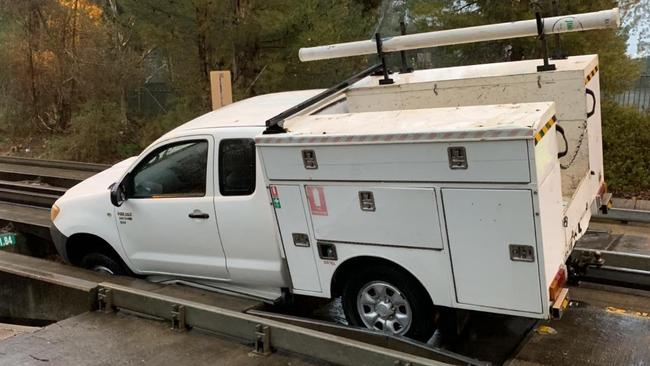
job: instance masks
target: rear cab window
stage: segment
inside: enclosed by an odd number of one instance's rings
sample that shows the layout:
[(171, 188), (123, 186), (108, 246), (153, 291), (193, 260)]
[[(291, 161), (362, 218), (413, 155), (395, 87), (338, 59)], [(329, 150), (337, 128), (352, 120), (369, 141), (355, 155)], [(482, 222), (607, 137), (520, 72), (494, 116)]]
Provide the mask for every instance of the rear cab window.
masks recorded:
[(256, 157), (254, 140), (249, 138), (236, 138), (232, 139), (222, 139), (219, 145), (219, 189), (222, 196), (239, 196), (250, 195), (255, 191), (256, 177)]

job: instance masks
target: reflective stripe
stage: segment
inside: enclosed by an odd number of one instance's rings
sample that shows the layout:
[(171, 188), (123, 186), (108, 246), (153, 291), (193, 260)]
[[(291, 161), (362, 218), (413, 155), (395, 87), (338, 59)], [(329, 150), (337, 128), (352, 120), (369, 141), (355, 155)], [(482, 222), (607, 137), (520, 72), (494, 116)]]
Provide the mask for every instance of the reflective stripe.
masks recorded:
[(585, 80), (585, 85), (589, 83), (591, 79), (595, 76), (598, 71), (598, 66), (597, 64), (586, 77)]
[(332, 144), (365, 143), (408, 142), (449, 141), (476, 140), (495, 139), (493, 140), (506, 139), (527, 139), (534, 138), (537, 143), (548, 131), (557, 120), (554, 115), (536, 134), (532, 129), (522, 128), (504, 129), (495, 129), (475, 131), (461, 131), (414, 133), (389, 134), (351, 135), (317, 135), (319, 136), (308, 135), (304, 136), (286, 135), (282, 137), (274, 137), (260, 136), (255, 139), (256, 144)]
[(534, 137), (535, 141), (535, 146), (543, 138), (550, 129), (556, 122), (557, 120), (556, 116), (553, 116), (541, 129), (540, 131), (536, 133)]

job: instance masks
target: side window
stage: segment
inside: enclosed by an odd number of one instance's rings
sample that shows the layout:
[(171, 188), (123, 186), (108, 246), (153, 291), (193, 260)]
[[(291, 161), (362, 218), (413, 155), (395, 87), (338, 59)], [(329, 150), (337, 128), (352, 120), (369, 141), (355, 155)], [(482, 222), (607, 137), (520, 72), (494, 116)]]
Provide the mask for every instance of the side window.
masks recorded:
[(255, 189), (255, 174), (256, 176), (255, 162), (256, 158), (254, 140), (252, 139), (225, 139), (220, 142), (219, 151), (219, 172), (220, 192), (222, 196), (249, 195), (253, 193)]
[(180, 197), (198, 197), (206, 195), (206, 181), (208, 150), (208, 141), (202, 140), (200, 141), (185, 141), (164, 146), (154, 151), (141, 162), (132, 173), (133, 178), (129, 196), (133, 198)]

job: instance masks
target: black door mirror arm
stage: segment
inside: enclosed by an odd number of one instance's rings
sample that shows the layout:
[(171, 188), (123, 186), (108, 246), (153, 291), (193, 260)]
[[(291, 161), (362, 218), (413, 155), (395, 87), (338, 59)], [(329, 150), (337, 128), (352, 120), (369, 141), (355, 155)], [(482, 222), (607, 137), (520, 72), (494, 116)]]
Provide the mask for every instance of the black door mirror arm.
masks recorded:
[(130, 174), (127, 174), (122, 181), (114, 183), (115, 184), (111, 185), (110, 194), (111, 203), (116, 207), (120, 207), (127, 199), (127, 191), (126, 184), (128, 184), (130, 178)]

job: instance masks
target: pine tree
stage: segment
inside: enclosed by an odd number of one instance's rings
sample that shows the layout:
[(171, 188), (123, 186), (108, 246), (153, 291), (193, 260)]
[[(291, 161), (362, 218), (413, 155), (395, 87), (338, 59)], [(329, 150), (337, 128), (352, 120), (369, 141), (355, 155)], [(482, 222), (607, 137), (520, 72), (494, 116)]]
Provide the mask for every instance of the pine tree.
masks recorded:
[[(519, 0), (505, 1), (481, 0), (444, 0), (433, 2), (425, 0), (409, 0), (407, 4), (407, 13), (413, 30), (417, 32), (457, 28), (522, 20), (534, 19), (534, 14), (537, 10), (544, 16), (553, 16), (552, 1)], [(624, 90), (630, 86), (638, 76), (638, 63), (630, 59), (625, 53), (627, 36), (625, 28), (617, 32), (610, 30), (603, 30), (565, 34), (561, 36), (561, 46), (569, 55), (590, 54), (598, 54), (600, 59), (602, 87), (606, 92), (611, 94)], [(512, 54), (508, 59), (531, 59), (540, 57), (540, 44), (534, 37), (442, 47), (423, 52), (419, 59), (430, 60), (428, 64), (422, 66), (435, 67), (506, 61), (506, 53)], [(568, 1), (558, 0), (559, 15), (581, 13), (610, 9), (620, 5), (625, 9), (637, 6), (638, 0), (588, 0)], [(553, 40), (549, 36), (549, 46), (552, 54)]]

